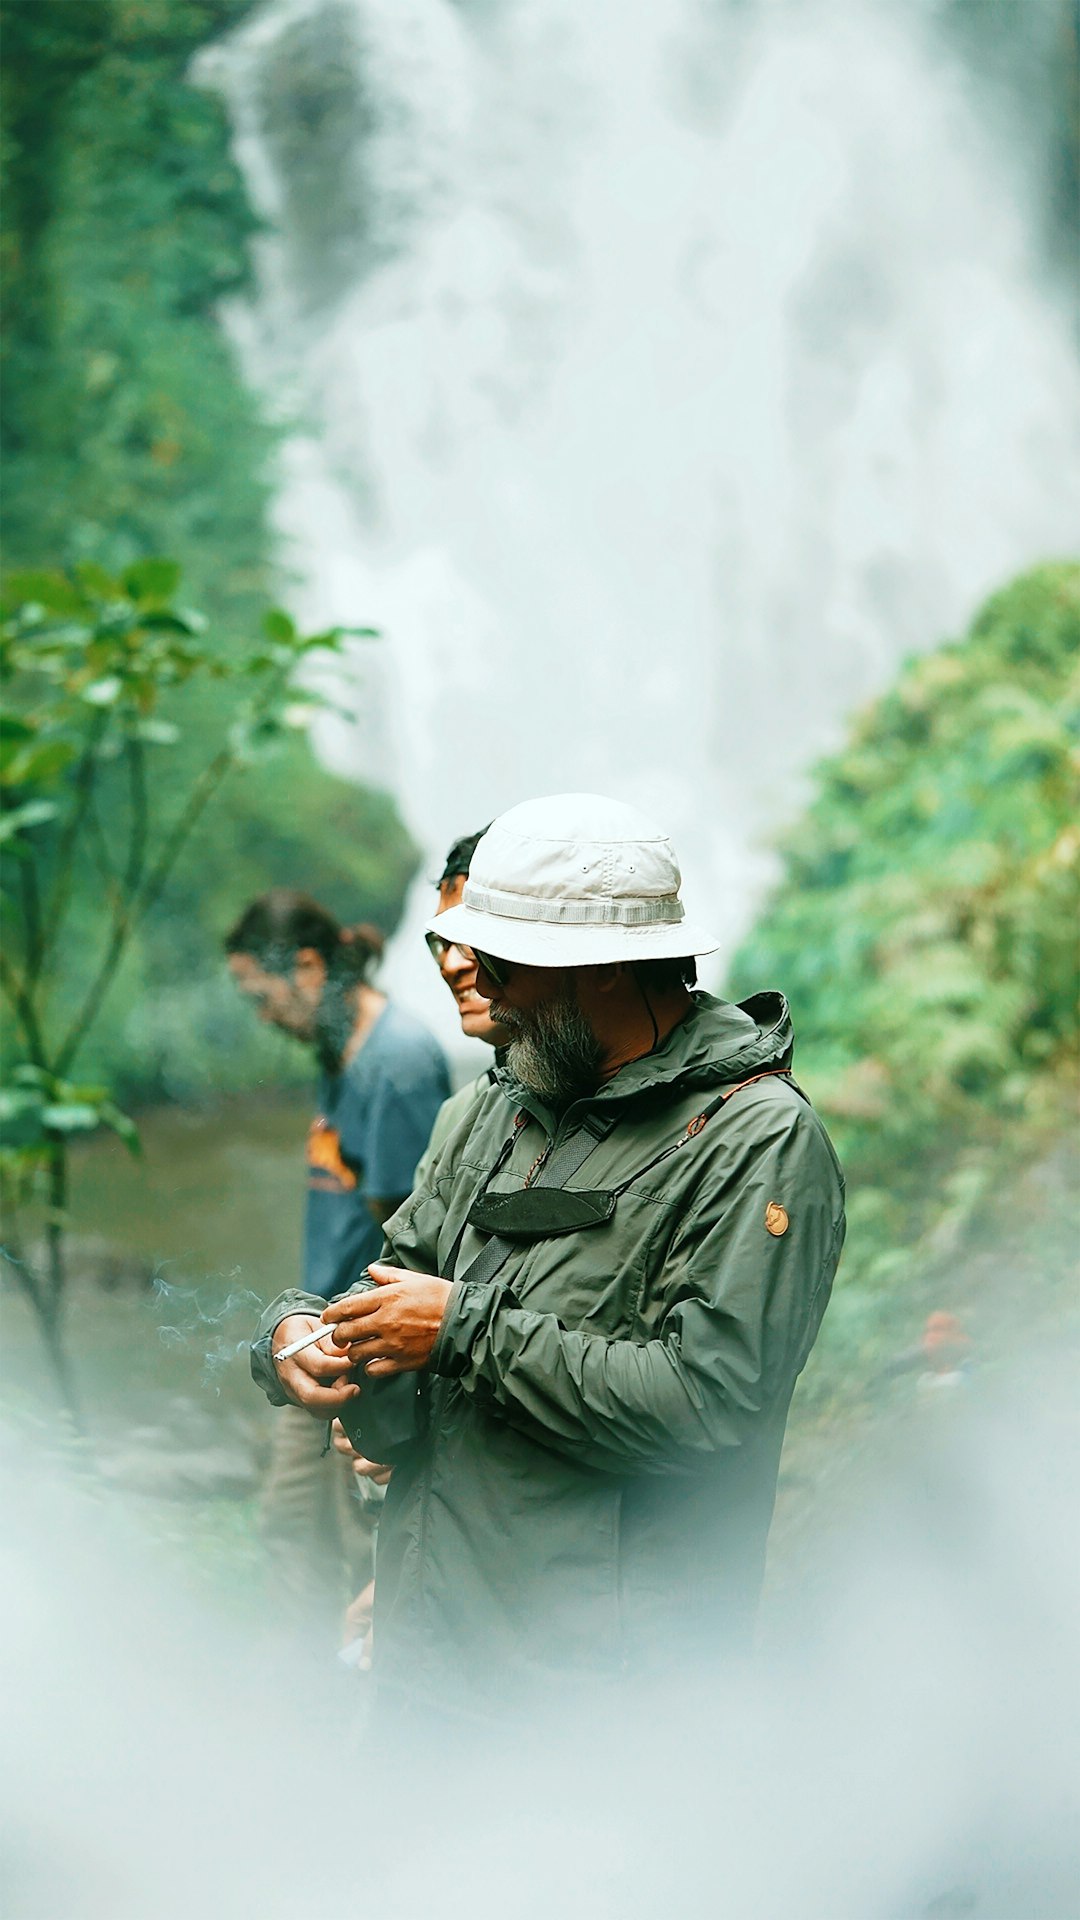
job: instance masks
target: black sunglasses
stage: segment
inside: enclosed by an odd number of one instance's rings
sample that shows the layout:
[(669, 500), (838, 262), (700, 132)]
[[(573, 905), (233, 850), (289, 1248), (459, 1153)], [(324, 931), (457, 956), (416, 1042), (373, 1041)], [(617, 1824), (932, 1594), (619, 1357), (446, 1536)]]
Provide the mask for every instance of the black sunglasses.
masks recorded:
[(473, 948), (474, 959), (495, 986), (504, 986), (509, 979), (512, 963)]
[(424, 935), (425, 942), (431, 955), (437, 964), (441, 964), (443, 957), (450, 947), (456, 945), (466, 958), (473, 958), (472, 949), (458, 942), (454, 942), (443, 938), (432, 930), (427, 930)]

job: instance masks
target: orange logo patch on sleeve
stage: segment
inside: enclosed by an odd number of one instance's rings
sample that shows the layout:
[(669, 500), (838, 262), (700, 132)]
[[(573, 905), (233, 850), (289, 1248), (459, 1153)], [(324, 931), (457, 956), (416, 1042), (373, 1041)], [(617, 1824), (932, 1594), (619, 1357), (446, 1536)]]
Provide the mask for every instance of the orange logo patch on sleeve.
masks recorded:
[(358, 1184), (356, 1173), (344, 1161), (341, 1155), (339, 1133), (321, 1116), (312, 1122), (307, 1136), (307, 1159), (310, 1185), (320, 1190), (341, 1192), (354, 1190)]
[(770, 1234), (776, 1237), (782, 1236), (789, 1228), (789, 1215), (783, 1206), (772, 1200), (765, 1209), (765, 1227)]

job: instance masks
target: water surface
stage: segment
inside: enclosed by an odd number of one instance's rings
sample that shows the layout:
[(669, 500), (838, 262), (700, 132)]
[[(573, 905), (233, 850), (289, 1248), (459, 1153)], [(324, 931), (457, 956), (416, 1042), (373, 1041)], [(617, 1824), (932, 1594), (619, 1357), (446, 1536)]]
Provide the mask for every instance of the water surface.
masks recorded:
[[(306, 1107), (303, 1097), (259, 1094), (196, 1110), (161, 1108), (142, 1117), (143, 1158), (133, 1159), (117, 1139), (102, 1135), (75, 1148), (72, 1175), (69, 1344), (91, 1431), (111, 1433), (158, 1424), (179, 1404), (190, 1429), (203, 1432), (260, 1422), (261, 1398), (252, 1389), (241, 1344), (257, 1319), (260, 1304), (300, 1277)], [(55, 1395), (30, 1310), (8, 1277), (4, 1287), (0, 1376), (9, 1407), (46, 1413)]]

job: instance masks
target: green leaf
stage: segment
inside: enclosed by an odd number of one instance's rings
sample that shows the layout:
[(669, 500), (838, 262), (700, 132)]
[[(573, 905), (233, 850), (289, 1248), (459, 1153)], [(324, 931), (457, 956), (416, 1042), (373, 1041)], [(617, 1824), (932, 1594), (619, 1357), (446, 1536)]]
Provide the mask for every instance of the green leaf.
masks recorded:
[(75, 574), (81, 585), (91, 594), (99, 599), (113, 601), (122, 597), (122, 589), (120, 583), (106, 572), (101, 566), (92, 561), (84, 561), (77, 564), (74, 569)]
[(172, 722), (151, 718), (140, 718), (131, 729), (133, 736), (147, 743), (163, 745), (174, 745), (180, 738), (180, 729)]
[(159, 684), (152, 674), (142, 673), (127, 679), (126, 689), (129, 699), (133, 700), (143, 716), (148, 715), (156, 704), (159, 691)]
[(77, 747), (73, 742), (59, 739), (23, 749), (15, 753), (5, 765), (2, 776), (3, 784), (13, 786), (24, 786), (42, 783), (51, 779), (66, 768), (77, 755)]
[(262, 624), (264, 633), (269, 640), (277, 644), (292, 647), (297, 639), (297, 629), (291, 617), (282, 608), (273, 608), (268, 610), (264, 616)]
[(7, 578), (4, 587), (3, 599), (5, 608), (13, 610), (27, 603), (38, 603), (52, 612), (73, 613), (82, 610), (82, 595), (64, 575), (40, 570), (27, 570), (14, 573)]
[(51, 1131), (66, 1133), (94, 1130), (99, 1124), (99, 1112), (96, 1106), (75, 1102), (64, 1102), (44, 1106), (41, 1111), (41, 1123)]
[(13, 1070), (9, 1076), (12, 1082), (18, 1085), (36, 1087), (50, 1092), (55, 1084), (54, 1076), (46, 1070), (30, 1063), (22, 1063)]
[(146, 559), (135, 563), (124, 571), (123, 585), (132, 598), (141, 603), (156, 603), (170, 600), (177, 590), (181, 576), (181, 569), (177, 563), (166, 559)]
[(100, 1120), (119, 1136), (133, 1156), (140, 1157), (142, 1153), (142, 1145), (137, 1126), (133, 1119), (118, 1108), (112, 1102), (106, 1101), (99, 1106)]
[(0, 711), (0, 739), (20, 740), (35, 737), (37, 728), (21, 716), (7, 711)]
[(8, 770), (13, 764), (17, 765), (24, 756), (25, 748), (21, 739), (0, 739), (0, 785), (10, 785), (17, 784), (17, 780), (12, 780), (8, 774)]
[(0, 843), (6, 842), (22, 831), (43, 824), (56, 816), (59, 810), (55, 802), (35, 800), (0, 814)]
[(13, 1088), (0, 1089), (0, 1124), (7, 1123), (17, 1118), (40, 1109), (43, 1097), (40, 1091), (24, 1090)]
[(320, 649), (337, 651), (345, 638), (377, 639), (382, 637), (380, 629), (364, 626), (337, 626), (305, 638), (302, 644), (301, 651), (305, 653)]
[(188, 636), (195, 636), (203, 629), (196, 624), (192, 615), (163, 608), (151, 608), (140, 616), (140, 626), (153, 631), (175, 632)]
[(91, 705), (104, 708), (114, 705), (122, 690), (123, 683), (117, 675), (110, 675), (92, 682), (82, 689), (81, 696), (84, 701)]

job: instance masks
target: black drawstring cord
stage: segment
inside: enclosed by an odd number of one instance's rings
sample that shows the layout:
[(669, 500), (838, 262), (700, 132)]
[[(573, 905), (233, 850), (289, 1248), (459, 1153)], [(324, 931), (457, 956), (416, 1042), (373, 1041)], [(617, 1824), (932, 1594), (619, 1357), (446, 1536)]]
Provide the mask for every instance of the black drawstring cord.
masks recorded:
[(635, 963), (631, 968), (634, 980), (648, 1014), (652, 1028), (652, 1042), (648, 1050), (650, 1054), (658, 1047), (660, 1038), (658, 1024), (648, 995), (641, 981), (638, 967)]

